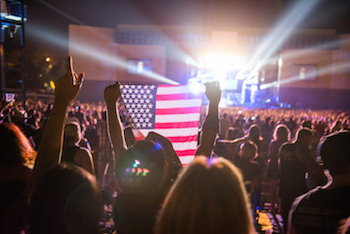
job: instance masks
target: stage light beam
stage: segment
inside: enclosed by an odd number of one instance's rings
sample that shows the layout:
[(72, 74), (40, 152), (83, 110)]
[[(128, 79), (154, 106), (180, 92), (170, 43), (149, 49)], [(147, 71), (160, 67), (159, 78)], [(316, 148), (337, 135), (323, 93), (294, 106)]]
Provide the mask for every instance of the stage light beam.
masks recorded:
[[(331, 65), (321, 68), (317, 70), (317, 78), (315, 79), (320, 79), (323, 77), (321, 76), (329, 75), (337, 71), (344, 69), (349, 69), (350, 63), (346, 62), (345, 62), (335, 65)], [(289, 78), (281, 80), (279, 83), (280, 87), (281, 86), (285, 84), (291, 83), (303, 80), (307, 80), (314, 76), (314, 72), (306, 72), (308, 73), (304, 73), (304, 79), (300, 79), (300, 76), (293, 76)], [(270, 83), (261, 85), (260, 88), (261, 90), (272, 87), (277, 87), (278, 83), (279, 82), (275, 81)]]
[[(317, 4), (320, 0), (298, 0), (292, 8), (279, 22), (270, 32), (265, 38), (251, 58), (246, 67), (254, 66), (254, 68), (248, 76), (248, 79), (252, 78), (252, 74), (257, 71), (261, 68), (261, 66), (265, 65), (268, 58), (281, 48), (281, 45), (290, 37), (297, 27), (305, 18)], [(239, 74), (240, 75), (248, 71), (243, 69)], [(260, 61), (260, 64), (256, 65), (256, 61)]]

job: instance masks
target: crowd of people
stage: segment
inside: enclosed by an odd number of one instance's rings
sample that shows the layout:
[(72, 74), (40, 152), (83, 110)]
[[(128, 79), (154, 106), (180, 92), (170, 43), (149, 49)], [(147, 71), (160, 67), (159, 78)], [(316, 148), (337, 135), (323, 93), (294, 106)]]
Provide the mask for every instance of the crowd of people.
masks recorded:
[[(56, 81), (54, 100), (27, 99), (26, 103), (1, 101), (0, 145), (0, 181), (1, 205), (0, 209), (1, 233), (119, 233), (256, 233), (256, 208), (261, 205), (262, 181), (268, 179), (270, 183), (271, 214), (281, 213), (283, 220), (285, 233), (334, 233), (338, 230), (345, 234), (350, 225), (350, 204), (347, 198), (350, 194), (350, 135), (349, 130), (350, 112), (339, 110), (301, 110), (233, 107), (219, 108), (221, 92), (217, 82), (206, 83), (206, 96), (210, 103), (202, 108), (198, 147), (193, 161), (184, 169), (169, 140), (154, 132), (149, 133), (145, 140), (137, 141), (130, 135), (133, 124), (121, 99), (119, 82), (104, 89), (104, 102), (94, 103), (82, 102), (74, 99), (83, 85), (84, 74), (76, 74), (73, 69), (72, 57), (68, 57), (67, 74)], [(112, 208), (113, 226), (107, 230), (106, 225), (102, 225), (104, 210), (109, 204)]]

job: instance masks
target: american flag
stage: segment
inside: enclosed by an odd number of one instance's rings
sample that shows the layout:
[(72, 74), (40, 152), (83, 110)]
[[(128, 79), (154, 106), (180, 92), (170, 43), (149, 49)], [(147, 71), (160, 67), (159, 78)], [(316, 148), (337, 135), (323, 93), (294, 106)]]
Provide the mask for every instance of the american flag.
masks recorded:
[(199, 84), (193, 85), (135, 85), (125, 84), (120, 86), (121, 91), (124, 104), (133, 121), (139, 130), (145, 137), (151, 130), (169, 139), (172, 143), (175, 150), (179, 157), (182, 164), (187, 165), (193, 160), (197, 146), (198, 124), (199, 124), (200, 110), (205, 89), (203, 85)]

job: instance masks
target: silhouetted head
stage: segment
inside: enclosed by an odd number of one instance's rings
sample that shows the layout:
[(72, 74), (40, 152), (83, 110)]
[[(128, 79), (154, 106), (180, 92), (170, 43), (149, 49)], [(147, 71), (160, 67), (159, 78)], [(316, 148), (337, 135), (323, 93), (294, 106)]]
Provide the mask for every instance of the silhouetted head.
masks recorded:
[(177, 154), (172, 145), (171, 141), (165, 137), (157, 133), (150, 131), (152, 132), (149, 132), (145, 140), (151, 141), (155, 143), (156, 145), (160, 145), (163, 150), (165, 155), (165, 159), (169, 167), (168, 176), (171, 181), (173, 181), (177, 178), (179, 171), (183, 168), (180, 160)]
[(311, 145), (312, 141), (313, 133), (309, 128), (301, 128), (296, 134), (296, 143), (306, 146), (307, 146)]
[(306, 120), (302, 123), (302, 127), (305, 128), (313, 129), (312, 128), (312, 124), (311, 120)]
[(73, 165), (63, 163), (48, 170), (41, 178), (37, 184), (31, 196), (30, 213), (30, 229), (29, 233), (65, 233), (75, 233), (97, 233), (98, 229), (98, 223), (100, 215), (100, 208), (99, 191), (95, 177), (80, 167)]
[(117, 161), (116, 166), (116, 174), (118, 183), (123, 192), (133, 194), (142, 193), (142, 194), (156, 191), (161, 183), (164, 181), (164, 177), (166, 173), (165, 160), (165, 155), (163, 150), (160, 144), (157, 144), (151, 141), (142, 140), (137, 142), (136, 144), (122, 154)]
[(258, 149), (256, 145), (251, 141), (249, 141), (249, 142), (241, 144), (240, 150), (241, 152), (241, 156), (242, 158), (246, 158), (250, 160), (251, 159), (255, 158), (257, 155)]
[(184, 169), (175, 183), (167, 195), (156, 224), (156, 234), (163, 233), (181, 234), (186, 233), (253, 233), (254, 229), (253, 225), (247, 197), (241, 174), (237, 168), (227, 160), (222, 158), (209, 159), (203, 156), (198, 156)]
[(350, 161), (350, 131), (340, 131), (342, 132), (337, 132), (333, 134), (328, 135), (323, 142), (320, 143), (321, 147), (320, 154), (325, 166), (329, 170), (332, 175), (341, 174), (346, 174), (350, 173), (349, 171)]
[(81, 128), (79, 124), (74, 122), (73, 122), (66, 124), (64, 127), (64, 143), (69, 145), (73, 145), (79, 141), (81, 137)]
[(248, 132), (249, 132), (249, 138), (256, 143), (257, 141), (262, 140), (260, 127), (256, 124), (252, 124), (254, 125), (251, 125)]
[(233, 140), (239, 137), (240, 137), (240, 135), (241, 131), (237, 128), (231, 127), (229, 127), (226, 133), (226, 135), (225, 139), (229, 140)]
[(291, 134), (289, 129), (286, 125), (282, 124), (279, 124), (275, 129), (273, 134), (274, 140), (278, 140), (284, 142), (290, 141), (290, 136)]

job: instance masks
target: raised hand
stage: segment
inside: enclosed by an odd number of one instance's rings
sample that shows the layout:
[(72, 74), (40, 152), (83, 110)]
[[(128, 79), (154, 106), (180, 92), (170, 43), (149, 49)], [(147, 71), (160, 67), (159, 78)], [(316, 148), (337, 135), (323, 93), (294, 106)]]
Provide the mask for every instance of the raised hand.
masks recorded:
[(120, 84), (121, 83), (117, 82), (113, 85), (111, 85), (105, 88), (104, 93), (104, 97), (107, 105), (115, 105), (115, 104), (120, 97), (121, 95), (120, 88)]
[(210, 82), (205, 84), (206, 88), (206, 93), (205, 93), (207, 97), (212, 104), (219, 104), (219, 103), (221, 99), (221, 92), (220, 85), (218, 81), (213, 81), (215, 82)]
[(203, 122), (203, 127), (201, 137), (201, 142), (196, 152), (196, 156), (203, 155), (209, 157), (211, 154), (217, 134), (219, 131), (218, 106), (221, 99), (221, 92), (218, 80), (213, 82), (206, 83), (206, 95), (209, 100), (208, 111), (206, 119), (204, 123)]
[(72, 57), (68, 56), (67, 73), (55, 82), (55, 100), (51, 114), (44, 131), (37, 155), (34, 169), (27, 185), (27, 193), (30, 193), (41, 176), (48, 168), (59, 163), (62, 146), (62, 137), (64, 121), (68, 104), (78, 93), (82, 85), (84, 74), (77, 75), (73, 69)]
[(116, 157), (118, 158), (127, 148), (122, 123), (121, 123), (119, 114), (117, 111), (117, 101), (121, 96), (120, 88), (120, 84), (121, 83), (117, 82), (113, 85), (111, 85), (105, 88), (104, 93), (105, 103), (106, 101), (107, 107), (108, 133), (110, 140), (112, 146)]
[(67, 104), (73, 99), (74, 99), (82, 86), (82, 85), (84, 78), (84, 73), (80, 73), (78, 76), (75, 72), (73, 68), (73, 61), (71, 56), (68, 56), (67, 67), (67, 73), (62, 77), (55, 81), (55, 100), (61, 101)]

